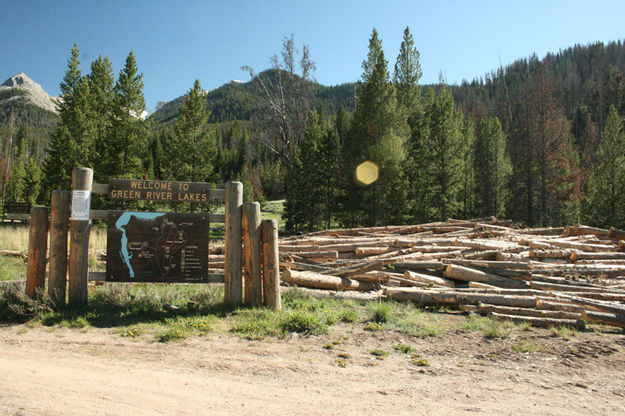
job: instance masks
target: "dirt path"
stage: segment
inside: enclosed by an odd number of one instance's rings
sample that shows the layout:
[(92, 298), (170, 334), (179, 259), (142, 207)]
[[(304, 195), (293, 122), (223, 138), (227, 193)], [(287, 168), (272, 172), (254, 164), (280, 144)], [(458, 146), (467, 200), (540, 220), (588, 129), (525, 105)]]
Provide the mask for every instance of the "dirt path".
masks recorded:
[[(514, 350), (519, 340), (487, 340), (477, 333), (462, 332), (431, 338), (406, 338), (394, 333), (371, 333), (348, 327), (340, 327), (321, 337), (292, 337), (286, 340), (247, 341), (230, 334), (218, 334), (167, 344), (121, 337), (109, 329), (71, 330), (13, 326), (0, 328), (0, 415), (213, 415), (305, 414), (316, 415), (482, 414), (513, 415), (530, 413), (540, 415), (617, 415), (625, 412), (625, 336), (620, 334), (599, 335), (585, 332), (569, 340), (544, 337), (534, 339), (539, 351), (524, 353)], [(393, 352), (380, 361), (369, 352), (377, 347), (391, 352), (391, 346), (401, 341), (411, 344), (430, 365), (426, 367), (417, 366), (408, 355)], [(322, 348), (331, 341), (341, 341), (332, 350)], [(338, 358), (341, 353), (349, 354), (349, 359)], [(346, 367), (338, 366), (341, 359)]]

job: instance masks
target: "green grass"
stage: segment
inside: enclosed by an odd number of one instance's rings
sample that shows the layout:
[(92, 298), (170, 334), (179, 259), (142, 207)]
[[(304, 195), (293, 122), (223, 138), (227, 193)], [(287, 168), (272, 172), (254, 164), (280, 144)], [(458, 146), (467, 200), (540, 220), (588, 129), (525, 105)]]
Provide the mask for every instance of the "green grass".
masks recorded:
[[(382, 329), (396, 331), (419, 337), (432, 337), (437, 336), (447, 329), (452, 329), (440, 319), (439, 315), (428, 312), (424, 312), (413, 305), (395, 302), (388, 302), (370, 306), (373, 310), (372, 319), (372, 323), (380, 324)], [(384, 322), (376, 322), (375, 318)]]
[(370, 321), (380, 324), (386, 323), (389, 319), (391, 308), (391, 304), (387, 302), (382, 302), (378, 303), (374, 303), (369, 305), (369, 309), (371, 310), (371, 316)]
[(512, 348), (514, 351), (522, 353), (526, 353), (535, 352), (539, 350), (539, 347), (537, 343), (530, 339), (524, 338), (520, 340), (518, 344), (514, 345)]
[(278, 228), (279, 232), (283, 232), (285, 229), (285, 222), (283, 218), (284, 208), (284, 204), (285, 200), (277, 200), (273, 201), (268, 201), (261, 205), (261, 219), (275, 219), (278, 224)]
[(231, 330), (249, 339), (261, 339), (268, 336), (284, 337), (290, 333), (298, 333), (306, 335), (318, 335), (327, 333), (331, 326), (346, 322), (356, 322), (359, 318), (358, 311), (352, 303), (334, 299), (320, 299), (307, 296), (297, 289), (290, 289), (283, 292), (282, 299), (283, 310), (278, 312), (261, 308), (245, 309), (238, 310), (234, 318), (235, 322)]
[(577, 330), (573, 328), (564, 326), (561, 326), (557, 327), (551, 327), (549, 331), (550, 331), (550, 336), (555, 337), (562, 338), (567, 340), (577, 335)]
[[(108, 284), (90, 288), (88, 306), (69, 306), (56, 310), (43, 292), (39, 301), (34, 301), (24, 296), (24, 283), (0, 285), (0, 322), (27, 323), (31, 326), (63, 327), (75, 329), (96, 328), (109, 328), (116, 336), (163, 342), (177, 341), (190, 337), (210, 336), (214, 331), (235, 333), (245, 339), (283, 338), (295, 333), (310, 336), (329, 334), (336, 325), (374, 332), (395, 332), (416, 337), (434, 337), (459, 330), (479, 331), (487, 338), (499, 339), (504, 338), (531, 339), (531, 327), (475, 315), (464, 316), (424, 310), (413, 304), (390, 301), (380, 302), (362, 302), (332, 298), (313, 298), (297, 288), (282, 290), (282, 311), (273, 311), (265, 308), (227, 307), (223, 302), (224, 294), (222, 285), (185, 284)], [(402, 354), (415, 354), (415, 349), (403, 341), (384, 349)], [(551, 329), (551, 336), (570, 338), (577, 332), (565, 327)], [(514, 349), (519, 352), (531, 352), (536, 347), (529, 341), (521, 341)], [(339, 342), (327, 342), (325, 349), (334, 349)]]
[(389, 352), (381, 349), (375, 349), (370, 351), (371, 355), (375, 356), (376, 357), (383, 358), (389, 355)]
[(188, 337), (187, 332), (182, 330), (179, 328), (168, 328), (163, 331), (156, 334), (155, 339), (159, 342), (163, 342), (180, 341)]
[(475, 331), (482, 331), (487, 338), (507, 338), (513, 329), (526, 330), (526, 325), (518, 325), (510, 321), (494, 319), (489, 317), (485, 317), (473, 314), (470, 314), (464, 326), (464, 330)]
[(5, 256), (0, 256), (0, 281), (21, 280), (26, 280), (26, 265), (21, 257)]
[(411, 354), (415, 352), (415, 349), (411, 346), (407, 344), (402, 343), (398, 343), (398, 344), (393, 345), (393, 350), (399, 353), (406, 354)]

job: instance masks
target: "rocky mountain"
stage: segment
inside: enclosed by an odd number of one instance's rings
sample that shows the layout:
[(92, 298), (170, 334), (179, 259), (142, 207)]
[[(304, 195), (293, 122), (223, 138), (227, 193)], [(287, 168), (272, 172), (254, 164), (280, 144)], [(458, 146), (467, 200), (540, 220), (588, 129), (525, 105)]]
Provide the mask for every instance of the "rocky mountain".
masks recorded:
[(4, 106), (16, 100), (27, 101), (34, 105), (43, 109), (58, 114), (57, 105), (59, 98), (51, 96), (45, 92), (41, 86), (30, 78), (24, 73), (19, 73), (6, 80), (0, 87), (0, 106)]

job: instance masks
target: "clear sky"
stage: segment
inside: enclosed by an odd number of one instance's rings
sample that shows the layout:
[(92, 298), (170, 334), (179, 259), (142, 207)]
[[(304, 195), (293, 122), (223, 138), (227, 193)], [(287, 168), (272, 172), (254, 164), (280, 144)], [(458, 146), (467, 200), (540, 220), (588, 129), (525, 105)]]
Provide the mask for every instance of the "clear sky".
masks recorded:
[(19, 72), (25, 72), (52, 95), (59, 95), (59, 86), (74, 42), (80, 48), (83, 73), (88, 73), (90, 62), (100, 54), (112, 60), (116, 73), (122, 68), (128, 52), (132, 49), (136, 56), (139, 69), (144, 75), (144, 92), (148, 110), (152, 110), (158, 101), (175, 99), (189, 89), (198, 77), (204, 89), (213, 89), (233, 79), (248, 80), (249, 76), (239, 68), (248, 64), (259, 72), (269, 67), (269, 56), (280, 51), (282, 38), (293, 34), (297, 45), (308, 44), (317, 67), (315, 77), (322, 84), (331, 85), (355, 81), (360, 77), (372, 27), (379, 31), (390, 70), (397, 56), (404, 28), (409, 26), (420, 54), (423, 73), (422, 83), (436, 83), (441, 72), (450, 84), (482, 76), (498, 67), (500, 59), (504, 66), (519, 58), (535, 53), (540, 57), (576, 44), (625, 39), (625, 1), (577, 0), (470, 1), (366, 0), (343, 1), (321, 0), (302, 1), (272, 0), (177, 1), (99, 0), (0, 0), (0, 82)]

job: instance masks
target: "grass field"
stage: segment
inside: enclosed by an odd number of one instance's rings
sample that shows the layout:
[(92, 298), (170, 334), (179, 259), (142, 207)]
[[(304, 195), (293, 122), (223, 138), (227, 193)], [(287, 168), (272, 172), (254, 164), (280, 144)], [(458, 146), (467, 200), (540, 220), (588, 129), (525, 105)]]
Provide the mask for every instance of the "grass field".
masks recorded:
[[(161, 342), (177, 341), (190, 337), (201, 337), (212, 332), (233, 333), (245, 339), (256, 340), (272, 337), (282, 338), (295, 333), (305, 335), (324, 335), (337, 326), (364, 330), (372, 334), (390, 332), (421, 338), (437, 337), (452, 334), (458, 331), (481, 332), (485, 338), (523, 338), (518, 347), (520, 351), (534, 347), (522, 335), (532, 329), (527, 326), (471, 315), (467, 316), (442, 310), (423, 310), (409, 303), (323, 299), (311, 297), (294, 288), (284, 290), (282, 296), (283, 310), (273, 311), (262, 308), (231, 308), (223, 305), (223, 285), (108, 284), (91, 288), (88, 307), (66, 307), (56, 311), (45, 298), (37, 303), (24, 297), (22, 285), (0, 287), (0, 320), (11, 322), (26, 322), (28, 326), (37, 326), (75, 328), (110, 328), (117, 335)], [(573, 337), (576, 332), (554, 329), (548, 335), (558, 337)], [(409, 346), (398, 345), (392, 348), (409, 352)]]

